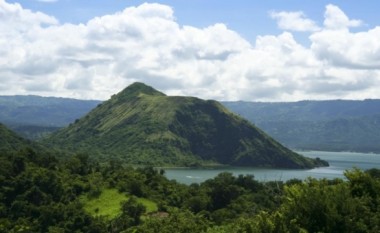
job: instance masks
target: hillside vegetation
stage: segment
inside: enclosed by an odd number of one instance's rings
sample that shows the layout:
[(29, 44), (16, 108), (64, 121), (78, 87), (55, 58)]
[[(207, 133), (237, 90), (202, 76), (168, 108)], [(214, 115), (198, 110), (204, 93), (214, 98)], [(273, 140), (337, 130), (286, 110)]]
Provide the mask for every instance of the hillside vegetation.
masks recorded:
[(0, 152), (7, 152), (7, 153), (11, 152), (15, 152), (19, 150), (21, 148), (26, 147), (33, 144), (31, 142), (23, 138), (15, 133), (9, 129), (4, 125), (0, 123)]
[(319, 160), (309, 159), (295, 153), (278, 143), (246, 120), (230, 112), (219, 103), (215, 101), (207, 101), (192, 97), (170, 97), (142, 83), (135, 83), (97, 107), (88, 114), (67, 127), (55, 133), (45, 140), (46, 144), (75, 151), (84, 151), (96, 156), (105, 158), (110, 156), (120, 158), (127, 163), (158, 166), (192, 166), (216, 164), (243, 166), (283, 167), (290, 168), (308, 168), (326, 164)]
[(32, 150), (23, 150), (21, 147), (19, 152), (9, 153), (0, 152), (0, 232), (26, 232), (31, 233), (44, 232), (113, 233), (117, 232), (138, 233), (156, 232), (163, 233), (221, 233), (255, 232), (261, 233), (314, 232), (337, 233), (379, 232), (380, 228), (380, 218), (379, 203), (380, 197), (380, 171), (375, 169), (366, 172), (354, 170), (345, 173), (347, 179), (325, 180), (308, 179), (304, 181), (298, 180), (291, 180), (287, 182), (258, 182), (251, 176), (240, 175), (236, 177), (229, 173), (221, 173), (216, 177), (199, 184), (185, 185), (166, 179), (163, 172), (150, 167), (138, 168), (126, 167), (119, 161), (113, 160), (100, 164), (83, 154), (77, 154), (60, 161), (50, 153), (42, 154)]

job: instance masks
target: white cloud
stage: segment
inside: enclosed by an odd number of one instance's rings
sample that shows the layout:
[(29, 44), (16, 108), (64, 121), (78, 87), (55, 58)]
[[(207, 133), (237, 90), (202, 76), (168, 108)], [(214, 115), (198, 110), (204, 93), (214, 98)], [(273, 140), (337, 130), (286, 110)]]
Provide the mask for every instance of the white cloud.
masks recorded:
[(3, 0), (0, 0), (0, 18), (1, 22), (0, 27), (1, 33), (5, 33), (7, 30), (14, 31), (12, 30), (22, 31), (26, 31), (31, 27), (44, 26), (58, 24), (58, 22), (55, 18), (40, 12), (33, 12), (27, 9), (23, 9), (21, 5), (17, 3), (9, 4)]
[(362, 21), (358, 20), (350, 20), (346, 14), (338, 7), (334, 5), (330, 4), (326, 6), (325, 17), (324, 26), (328, 29), (335, 29), (333, 30), (340, 29), (345, 29), (348, 27), (357, 27), (362, 25)]
[(113, 14), (95, 18), (84, 24), (60, 24), (54, 17), (22, 8), (19, 4), (10, 4), (0, 0), (0, 69), (0, 89), (2, 94), (36, 94), (48, 96), (61, 96), (92, 99), (107, 99), (134, 81), (141, 81), (153, 86), (169, 94), (197, 96), (203, 98), (223, 100), (283, 101), (305, 99), (360, 98), (379, 98), (380, 72), (380, 27), (360, 32), (350, 32), (349, 28), (361, 24), (356, 20), (351, 20), (338, 7), (331, 5), (326, 6), (324, 27), (317, 30), (316, 23), (310, 21), (301, 13), (296, 13), (288, 27), (299, 31), (309, 29), (311, 46), (307, 47), (299, 44), (291, 32), (284, 32), (279, 35), (270, 35), (258, 36), (255, 43), (249, 43), (237, 33), (221, 23), (202, 28), (180, 25), (176, 22), (172, 7), (156, 4), (143, 4), (137, 7), (132, 7)]
[(272, 18), (277, 20), (278, 27), (283, 30), (297, 31), (306, 32), (318, 31), (320, 29), (316, 23), (312, 20), (307, 18), (305, 14), (304, 13), (299, 11), (295, 12), (287, 12), (283, 11), (279, 12), (275, 11), (273, 11), (269, 14)]
[(310, 36), (312, 43), (311, 49), (319, 59), (327, 63), (331, 66), (344, 67), (351, 69), (380, 69), (380, 27), (375, 28), (364, 32), (352, 33), (347, 30), (325, 30), (316, 33)]
[(380, 69), (380, 27), (376, 27), (367, 31), (353, 33), (349, 31), (349, 27), (356, 27), (363, 23), (359, 20), (350, 20), (341, 9), (333, 5), (328, 5), (326, 8), (324, 26), (325, 24), (325, 29), (311, 35), (310, 39), (312, 43), (311, 49), (316, 56), (330, 66), (337, 67), (341, 67), (349, 69)]

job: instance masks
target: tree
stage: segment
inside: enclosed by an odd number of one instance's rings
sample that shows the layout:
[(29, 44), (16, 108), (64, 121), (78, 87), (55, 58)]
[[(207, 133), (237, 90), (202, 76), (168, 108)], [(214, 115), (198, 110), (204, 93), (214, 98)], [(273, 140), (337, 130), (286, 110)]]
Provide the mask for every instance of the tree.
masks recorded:
[(132, 225), (138, 225), (140, 222), (140, 218), (142, 214), (146, 211), (146, 207), (142, 204), (137, 201), (137, 200), (138, 199), (133, 196), (126, 201), (121, 204), (122, 213), (121, 217), (125, 217), (125, 216), (129, 217), (133, 219), (133, 221)]

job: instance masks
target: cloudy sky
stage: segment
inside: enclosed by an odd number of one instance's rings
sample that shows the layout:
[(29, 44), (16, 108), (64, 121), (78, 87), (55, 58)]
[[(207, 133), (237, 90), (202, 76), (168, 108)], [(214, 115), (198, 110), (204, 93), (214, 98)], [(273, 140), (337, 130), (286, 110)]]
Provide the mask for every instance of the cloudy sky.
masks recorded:
[(143, 82), (171, 95), (189, 95), (207, 99), (259, 101), (292, 101), (308, 99), (355, 99), (380, 98), (380, 17), (377, 12), (380, 4), (375, 0), (353, 1), (312, 1), (290, 0), (248, 1), (193, 0), (189, 1), (171, 0), (146, 3), (142, 1), (124, 0), (28, 0), (20, 1), (0, 0), (0, 95), (27, 95), (57, 96), (84, 99), (107, 99), (135, 81)]

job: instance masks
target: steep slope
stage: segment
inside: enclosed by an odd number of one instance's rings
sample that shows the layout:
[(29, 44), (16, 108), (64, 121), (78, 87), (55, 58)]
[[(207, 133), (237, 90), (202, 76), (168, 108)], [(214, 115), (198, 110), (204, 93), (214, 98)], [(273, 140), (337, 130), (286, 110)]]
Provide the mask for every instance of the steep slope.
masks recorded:
[(101, 157), (117, 156), (132, 164), (171, 165), (197, 165), (207, 163), (214, 163), (230, 165), (299, 168), (313, 167), (317, 165), (323, 165), (318, 161), (308, 159), (287, 149), (245, 120), (231, 113), (216, 101), (207, 101), (192, 97), (170, 97), (142, 83), (134, 83), (121, 92), (97, 107), (87, 115), (66, 128), (59, 131), (46, 140), (48, 144), (76, 151), (86, 151)]
[(15, 152), (24, 147), (26, 147), (31, 145), (33, 144), (29, 141), (19, 136), (15, 133), (2, 124), (0, 122), (0, 153), (3, 152)]

